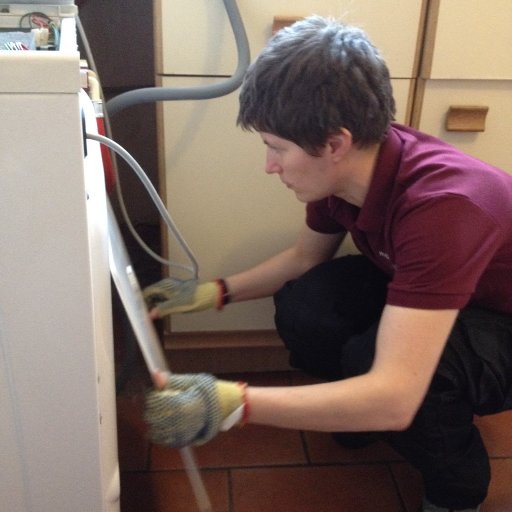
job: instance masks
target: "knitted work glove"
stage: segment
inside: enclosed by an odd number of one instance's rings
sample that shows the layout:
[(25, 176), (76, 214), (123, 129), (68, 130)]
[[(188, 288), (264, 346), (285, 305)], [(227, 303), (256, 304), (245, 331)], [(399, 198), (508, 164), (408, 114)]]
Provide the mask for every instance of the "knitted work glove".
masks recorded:
[(248, 409), (245, 397), (246, 384), (219, 380), (209, 373), (194, 374), (170, 375), (166, 387), (162, 390), (149, 392), (146, 397), (145, 419), (149, 426), (149, 437), (155, 443), (177, 448), (193, 444), (203, 444), (217, 435), (220, 430), (227, 430), (235, 424), (245, 420)]
[(228, 294), (223, 280), (217, 280), (199, 284), (194, 279), (186, 280), (182, 280), (174, 278), (166, 278), (145, 288), (143, 294), (146, 302), (149, 308), (158, 310), (159, 317), (175, 313), (182, 313), (200, 311), (212, 308), (222, 309), (224, 305), (228, 303)]

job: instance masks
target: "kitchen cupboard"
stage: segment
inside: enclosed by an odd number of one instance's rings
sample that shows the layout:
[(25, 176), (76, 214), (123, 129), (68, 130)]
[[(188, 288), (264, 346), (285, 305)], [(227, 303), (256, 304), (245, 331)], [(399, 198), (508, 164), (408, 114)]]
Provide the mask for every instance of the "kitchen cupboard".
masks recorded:
[[(239, 95), (235, 92), (222, 98), (205, 101), (166, 102), (161, 108), (160, 142), (162, 151), (162, 179), (168, 207), (199, 261), (201, 279), (209, 279), (238, 271), (280, 251), (293, 242), (304, 219), (304, 206), (297, 202), (293, 194), (279, 183), (275, 176), (266, 176), (263, 170), (265, 154), (263, 145), (258, 135), (244, 132), (235, 126)], [(238, 5), (247, 31), (252, 59), (257, 55), (271, 35), (273, 19), (277, 16), (302, 17), (313, 13), (340, 17), (367, 30), (383, 53), (390, 66), (398, 109), (397, 119), (408, 123), (412, 106), (411, 101), (418, 64), (417, 45), (422, 24), (422, 0), (383, 0), (379, 1), (305, 0), (239, 0)], [(216, 82), (233, 73), (237, 62), (234, 38), (221, 0), (161, 0), (157, 8), (157, 33), (161, 34), (156, 67), (158, 83), (167, 87), (186, 87)], [(272, 300), (267, 299), (245, 304), (233, 304), (220, 314), (215, 311), (177, 316), (173, 319), (173, 331), (196, 331), (273, 329)]]
[[(428, 79), (423, 86), (421, 105), (422, 111), (417, 127), (421, 130), (436, 136), (458, 147), (464, 151), (476, 157), (489, 162), (512, 173), (512, 156), (510, 131), (507, 127), (510, 123), (512, 112), (512, 80), (434, 80)], [(453, 131), (446, 130), (446, 120), (451, 106), (458, 106), (471, 109), (483, 107), (488, 109), (482, 131), (465, 131), (463, 120), (460, 129)]]
[[(397, 121), (414, 126), (445, 139), (469, 152), (498, 165), (512, 169), (505, 128), (512, 112), (512, 61), (509, 50), (512, 46), (512, 1), (492, 0), (483, 5), (479, 0), (301, 0), (239, 0), (238, 4), (248, 35), (252, 59), (256, 56), (271, 35), (274, 17), (301, 17), (311, 14), (331, 15), (362, 27), (381, 51), (389, 66), (397, 105)], [(214, 100), (170, 102), (162, 104), (159, 111), (159, 135), (162, 190), (169, 209), (199, 261), (201, 280), (227, 275), (244, 269), (285, 248), (293, 242), (304, 218), (304, 206), (272, 176), (266, 176), (263, 170), (265, 150), (257, 134), (244, 132), (235, 126), (239, 97), (236, 92)], [(218, 82), (232, 74), (236, 67), (235, 45), (222, 0), (158, 0), (155, 5), (157, 63), (157, 84), (169, 87), (185, 87)], [(189, 315), (177, 315), (171, 320), (174, 340), (200, 331), (199, 339), (206, 339), (214, 333), (261, 332), (273, 329), (273, 307), (271, 298), (244, 304), (232, 304), (221, 313), (210, 311)], [(444, 128), (449, 107), (462, 107), (463, 118), (467, 107), (476, 107), (477, 122), (484, 121), (485, 131), (449, 131)], [(476, 114), (470, 109), (470, 122)], [(170, 256), (175, 248), (169, 243)]]
[[(483, 5), (480, 0), (436, 0), (430, 2), (427, 16), (423, 56), (411, 123), (421, 130), (439, 137), (473, 155), (512, 172), (512, 154), (510, 144), (509, 126), (512, 112), (512, 57), (510, 51), (512, 47), (512, 3), (508, 0), (494, 0)], [(465, 113), (453, 129), (449, 129), (450, 113), (454, 108)], [(481, 115), (480, 123), (473, 124), (472, 119)]]

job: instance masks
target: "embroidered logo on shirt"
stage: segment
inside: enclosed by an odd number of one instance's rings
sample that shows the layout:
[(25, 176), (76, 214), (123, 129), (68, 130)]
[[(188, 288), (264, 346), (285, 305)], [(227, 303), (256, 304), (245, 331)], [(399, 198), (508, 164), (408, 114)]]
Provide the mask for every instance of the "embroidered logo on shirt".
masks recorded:
[(382, 258), (386, 260), (393, 270), (396, 270), (397, 267), (396, 266), (391, 260), (390, 255), (383, 251), (378, 251), (378, 255)]

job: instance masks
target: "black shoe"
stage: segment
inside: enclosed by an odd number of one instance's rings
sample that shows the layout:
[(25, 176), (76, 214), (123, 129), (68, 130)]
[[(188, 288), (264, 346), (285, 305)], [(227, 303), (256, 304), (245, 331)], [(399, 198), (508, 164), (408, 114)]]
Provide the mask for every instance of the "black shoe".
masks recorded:
[(354, 449), (358, 449), (366, 447), (379, 441), (378, 434), (371, 432), (336, 432), (331, 434), (336, 443), (344, 447)]

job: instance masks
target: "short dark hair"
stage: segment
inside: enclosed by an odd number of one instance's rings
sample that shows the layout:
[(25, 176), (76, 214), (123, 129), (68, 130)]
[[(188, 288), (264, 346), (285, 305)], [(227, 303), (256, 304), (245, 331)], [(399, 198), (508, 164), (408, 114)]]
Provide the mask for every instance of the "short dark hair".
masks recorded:
[(296, 143), (311, 154), (318, 154), (318, 150), (325, 145), (329, 136), (344, 128), (351, 132), (355, 143), (364, 146), (382, 141), (395, 114), (395, 104), (387, 65), (364, 31), (356, 27), (344, 24), (332, 18), (311, 16), (277, 32), (247, 71), (239, 97), (240, 107), (237, 123), (244, 129), (268, 132)]

